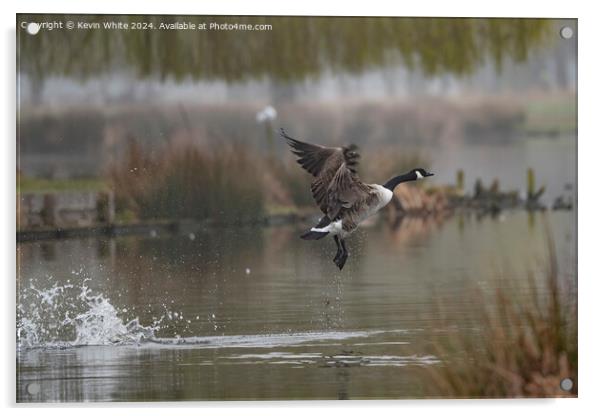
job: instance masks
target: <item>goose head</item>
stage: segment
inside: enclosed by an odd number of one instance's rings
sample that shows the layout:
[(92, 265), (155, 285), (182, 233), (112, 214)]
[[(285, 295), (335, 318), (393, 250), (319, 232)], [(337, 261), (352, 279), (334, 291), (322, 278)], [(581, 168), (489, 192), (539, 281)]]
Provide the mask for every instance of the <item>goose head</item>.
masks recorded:
[(417, 168), (412, 171), (413, 177), (414, 175), (414, 180), (418, 180), (423, 179), (430, 176), (434, 176), (434, 174), (429, 172), (422, 168)]
[(402, 175), (396, 176), (392, 178), (382, 186), (392, 191), (393, 191), (397, 185), (404, 182), (413, 181), (426, 178), (435, 174), (425, 171), (427, 170), (420, 168), (416, 168)]

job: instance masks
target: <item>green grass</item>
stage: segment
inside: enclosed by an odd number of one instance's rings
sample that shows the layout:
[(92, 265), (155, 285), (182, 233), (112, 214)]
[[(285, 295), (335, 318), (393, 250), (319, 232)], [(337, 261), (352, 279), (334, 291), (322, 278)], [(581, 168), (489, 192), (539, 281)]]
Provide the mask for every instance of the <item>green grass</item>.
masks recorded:
[(47, 192), (70, 191), (99, 191), (107, 189), (107, 185), (106, 181), (100, 178), (74, 179), (53, 179), (27, 178), (21, 177), (17, 182), (17, 193), (36, 192)]
[(549, 97), (544, 100), (535, 100), (527, 104), (525, 108), (526, 118), (524, 128), (526, 132), (538, 134), (553, 133), (562, 133), (574, 130), (577, 126), (577, 121), (576, 106), (573, 100), (566, 96), (559, 97)]

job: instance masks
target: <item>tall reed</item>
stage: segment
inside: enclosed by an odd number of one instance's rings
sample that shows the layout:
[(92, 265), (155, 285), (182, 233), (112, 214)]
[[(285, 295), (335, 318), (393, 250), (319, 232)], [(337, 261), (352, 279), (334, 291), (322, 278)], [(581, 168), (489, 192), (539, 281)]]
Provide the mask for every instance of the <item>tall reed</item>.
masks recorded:
[[(458, 331), (445, 339), (434, 342), (437, 355), (443, 358), (443, 364), (429, 369), (430, 374), (432, 394), (445, 397), (575, 397), (578, 391), (577, 378), (577, 309), (575, 284), (567, 279), (562, 279), (557, 266), (553, 241), (549, 238), (549, 258), (544, 285), (537, 285), (533, 274), (529, 274), (529, 297), (528, 301), (514, 293), (507, 287), (498, 289), (492, 298), (479, 291), (471, 298), (478, 305), (474, 322), (469, 324), (474, 331)], [(569, 392), (561, 389), (561, 381), (568, 378), (573, 384)], [(447, 319), (450, 328), (454, 325)]]

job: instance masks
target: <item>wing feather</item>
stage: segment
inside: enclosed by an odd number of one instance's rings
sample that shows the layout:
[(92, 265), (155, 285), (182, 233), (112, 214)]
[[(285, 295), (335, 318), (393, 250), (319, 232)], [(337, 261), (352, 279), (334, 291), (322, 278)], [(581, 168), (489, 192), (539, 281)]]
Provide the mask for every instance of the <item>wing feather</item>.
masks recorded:
[(307, 171), (314, 176), (311, 186), (311, 191), (315, 201), (323, 213), (333, 220), (339, 216), (342, 209), (349, 209), (359, 200), (366, 197), (369, 192), (369, 187), (361, 182), (357, 175), (357, 166), (359, 159), (356, 146), (352, 145), (343, 147), (328, 147), (302, 142), (287, 135), (282, 128), (281, 136), (286, 139), (294, 154), (298, 157), (297, 162)]
[(344, 162), (343, 153), (343, 149), (339, 147), (328, 147), (307, 143), (294, 139), (286, 134), (282, 128), (281, 136), (286, 139), (294, 154), (298, 157), (297, 162), (307, 171), (316, 178), (324, 169), (332, 169), (336, 165), (335, 171)]
[(334, 176), (327, 190), (327, 201), (326, 208), (328, 217), (334, 219), (340, 216), (342, 212), (351, 209), (359, 203), (366, 200), (370, 195), (370, 188), (358, 179), (357, 175), (351, 171), (346, 164), (342, 164)]

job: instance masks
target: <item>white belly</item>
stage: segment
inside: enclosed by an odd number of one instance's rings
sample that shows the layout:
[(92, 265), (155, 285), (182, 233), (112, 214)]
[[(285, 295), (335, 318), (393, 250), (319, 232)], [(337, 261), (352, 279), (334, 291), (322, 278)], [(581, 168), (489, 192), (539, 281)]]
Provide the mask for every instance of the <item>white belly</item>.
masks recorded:
[[(357, 220), (357, 225), (358, 225), (365, 220), (376, 213), (390, 202), (393, 196), (393, 192), (386, 188), (380, 185), (375, 184), (371, 186), (374, 188), (377, 194), (377, 203), (370, 206), (364, 211), (361, 214)], [(344, 238), (351, 234), (354, 230), (347, 232), (341, 229), (338, 233)]]
[(376, 192), (378, 197), (377, 202), (366, 209), (359, 218), (358, 225), (363, 221), (371, 216), (375, 214), (390, 202), (393, 196), (393, 192), (386, 188), (380, 185), (372, 185)]

